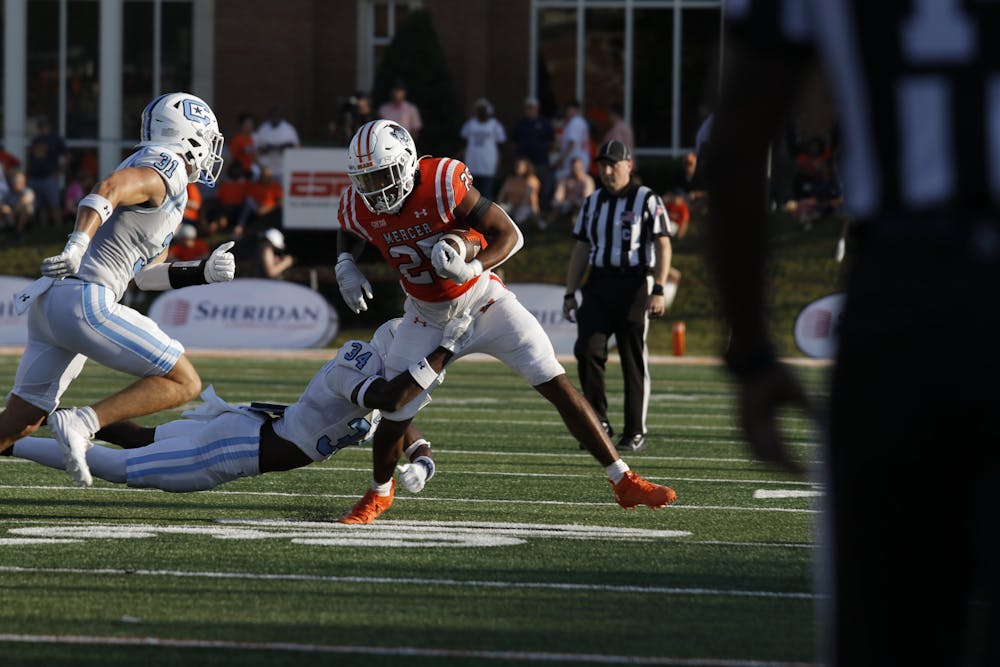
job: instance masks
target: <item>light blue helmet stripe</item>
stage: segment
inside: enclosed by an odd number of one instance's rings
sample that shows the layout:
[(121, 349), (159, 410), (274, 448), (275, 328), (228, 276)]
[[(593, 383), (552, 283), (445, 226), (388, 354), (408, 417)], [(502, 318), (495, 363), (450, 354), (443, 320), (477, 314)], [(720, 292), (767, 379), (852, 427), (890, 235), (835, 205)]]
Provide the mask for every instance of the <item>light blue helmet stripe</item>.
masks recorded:
[(144, 108), (142, 115), (141, 141), (151, 141), (151, 131), (152, 113), (155, 106), (162, 100), (170, 94), (162, 94), (156, 98)]

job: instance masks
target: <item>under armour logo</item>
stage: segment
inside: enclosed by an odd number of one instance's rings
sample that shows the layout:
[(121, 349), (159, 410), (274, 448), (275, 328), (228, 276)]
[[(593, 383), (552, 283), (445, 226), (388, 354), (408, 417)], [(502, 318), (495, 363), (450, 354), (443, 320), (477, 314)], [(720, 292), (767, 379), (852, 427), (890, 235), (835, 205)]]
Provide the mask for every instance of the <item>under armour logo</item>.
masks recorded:
[(418, 219), (429, 215), (428, 210), (426, 208), (415, 211), (414, 212), (414, 217)]
[(30, 300), (30, 296), (26, 294), (19, 296), (20, 301), (23, 302)]
[(485, 313), (495, 302), (495, 299), (491, 298), (486, 304), (479, 309), (481, 313)]
[(427, 327), (427, 322), (422, 320), (417, 316), (415, 316), (413, 321), (415, 324), (419, 324), (424, 327)]

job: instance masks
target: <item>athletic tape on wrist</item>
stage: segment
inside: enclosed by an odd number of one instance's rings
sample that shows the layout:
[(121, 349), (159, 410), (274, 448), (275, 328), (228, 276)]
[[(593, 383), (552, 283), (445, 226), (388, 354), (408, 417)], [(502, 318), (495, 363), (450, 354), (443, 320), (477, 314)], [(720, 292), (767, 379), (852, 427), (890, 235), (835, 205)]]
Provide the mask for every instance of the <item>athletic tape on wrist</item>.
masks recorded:
[(99, 216), (101, 220), (101, 224), (105, 223), (111, 216), (114, 210), (114, 207), (109, 200), (102, 196), (94, 193), (90, 193), (83, 197), (79, 202), (78, 207), (88, 207), (95, 211)]
[(425, 481), (429, 481), (433, 476), (435, 472), (435, 465), (433, 460), (427, 456), (421, 456), (414, 460), (413, 464), (421, 463), (425, 465), (427, 469), (427, 475)]
[(422, 446), (430, 447), (430, 443), (426, 439), (420, 438), (412, 443), (410, 446), (405, 449), (404, 453), (409, 460), (415, 451)]
[(416, 382), (421, 388), (426, 389), (434, 383), (438, 376), (438, 372), (432, 369), (426, 357), (409, 366), (407, 370)]
[(336, 264), (338, 264), (343, 261), (349, 261), (354, 263), (355, 259), (352, 253), (347, 252), (343, 252), (338, 255)]

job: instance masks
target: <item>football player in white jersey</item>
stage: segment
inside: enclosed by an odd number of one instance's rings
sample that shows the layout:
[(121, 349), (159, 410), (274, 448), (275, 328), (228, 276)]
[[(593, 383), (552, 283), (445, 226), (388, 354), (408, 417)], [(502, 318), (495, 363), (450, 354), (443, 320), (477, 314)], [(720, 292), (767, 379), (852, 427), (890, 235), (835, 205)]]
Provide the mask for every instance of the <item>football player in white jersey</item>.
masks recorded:
[[(92, 447), (86, 454), (91, 472), (101, 479), (134, 487), (180, 492), (207, 490), (234, 479), (297, 468), (328, 459), (340, 449), (367, 441), (373, 434), (379, 410), (396, 411), (440, 380), (440, 373), (470, 332), (472, 316), (452, 320), (443, 332), (440, 345), (419, 363), (389, 380), (383, 378), (385, 356), (401, 320), (397, 319), (382, 324), (369, 342), (348, 340), (311, 380), (297, 402), (283, 409), (281, 416), (273, 420), (253, 407), (232, 406), (218, 398), (210, 386), (203, 394), (204, 404), (183, 414), (186, 418), (147, 429), (128, 421), (103, 428), (97, 436), (128, 448)], [(412, 427), (403, 438), (409, 463), (401, 468), (400, 479), (407, 491), (419, 492), (435, 472), (428, 442)], [(14, 443), (11, 454), (62, 470), (64, 464), (60, 445), (52, 438), (26, 437)]]
[[(102, 426), (177, 406), (198, 396), (202, 383), (179, 342), (166, 335), (152, 320), (118, 302), (132, 279), (141, 290), (160, 290), (233, 279), (236, 264), (227, 243), (216, 249), (206, 261), (163, 263), (173, 234), (181, 223), (188, 183), (200, 182), (213, 187), (221, 171), (223, 138), (213, 111), (203, 100), (186, 93), (170, 93), (157, 98), (143, 110), (138, 148), (79, 202), (75, 225), (63, 252), (42, 262), (43, 277), (15, 296), (15, 309), (28, 311), (28, 341), (4, 410), (0, 415), (0, 451), (37, 429), (46, 419), (64, 451), (68, 470), (79, 485), (88, 486), (91, 481), (85, 456), (90, 439)], [(54, 412), (69, 384), (78, 376), (88, 358), (139, 378), (133, 384), (91, 406)]]

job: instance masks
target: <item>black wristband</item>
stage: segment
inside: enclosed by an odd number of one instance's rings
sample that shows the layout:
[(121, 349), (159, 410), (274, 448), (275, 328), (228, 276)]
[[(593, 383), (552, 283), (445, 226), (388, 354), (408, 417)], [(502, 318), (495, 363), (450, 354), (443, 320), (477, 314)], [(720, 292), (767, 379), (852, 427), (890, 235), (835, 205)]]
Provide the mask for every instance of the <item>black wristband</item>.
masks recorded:
[(168, 271), (168, 275), (171, 287), (176, 289), (188, 286), (208, 284), (205, 275), (205, 270), (206, 260), (194, 261), (174, 262), (170, 264)]
[(664, 295), (664, 285), (660, 284), (654, 284), (651, 291), (651, 295), (660, 295), (660, 296)]
[(577, 298), (576, 297), (575, 293), (568, 293), (564, 295), (564, 300), (573, 299)]
[(768, 341), (759, 345), (748, 354), (744, 354), (737, 357), (733, 356), (732, 349), (727, 350), (723, 358), (730, 373), (740, 380), (747, 380), (778, 364), (777, 356), (773, 347)]

